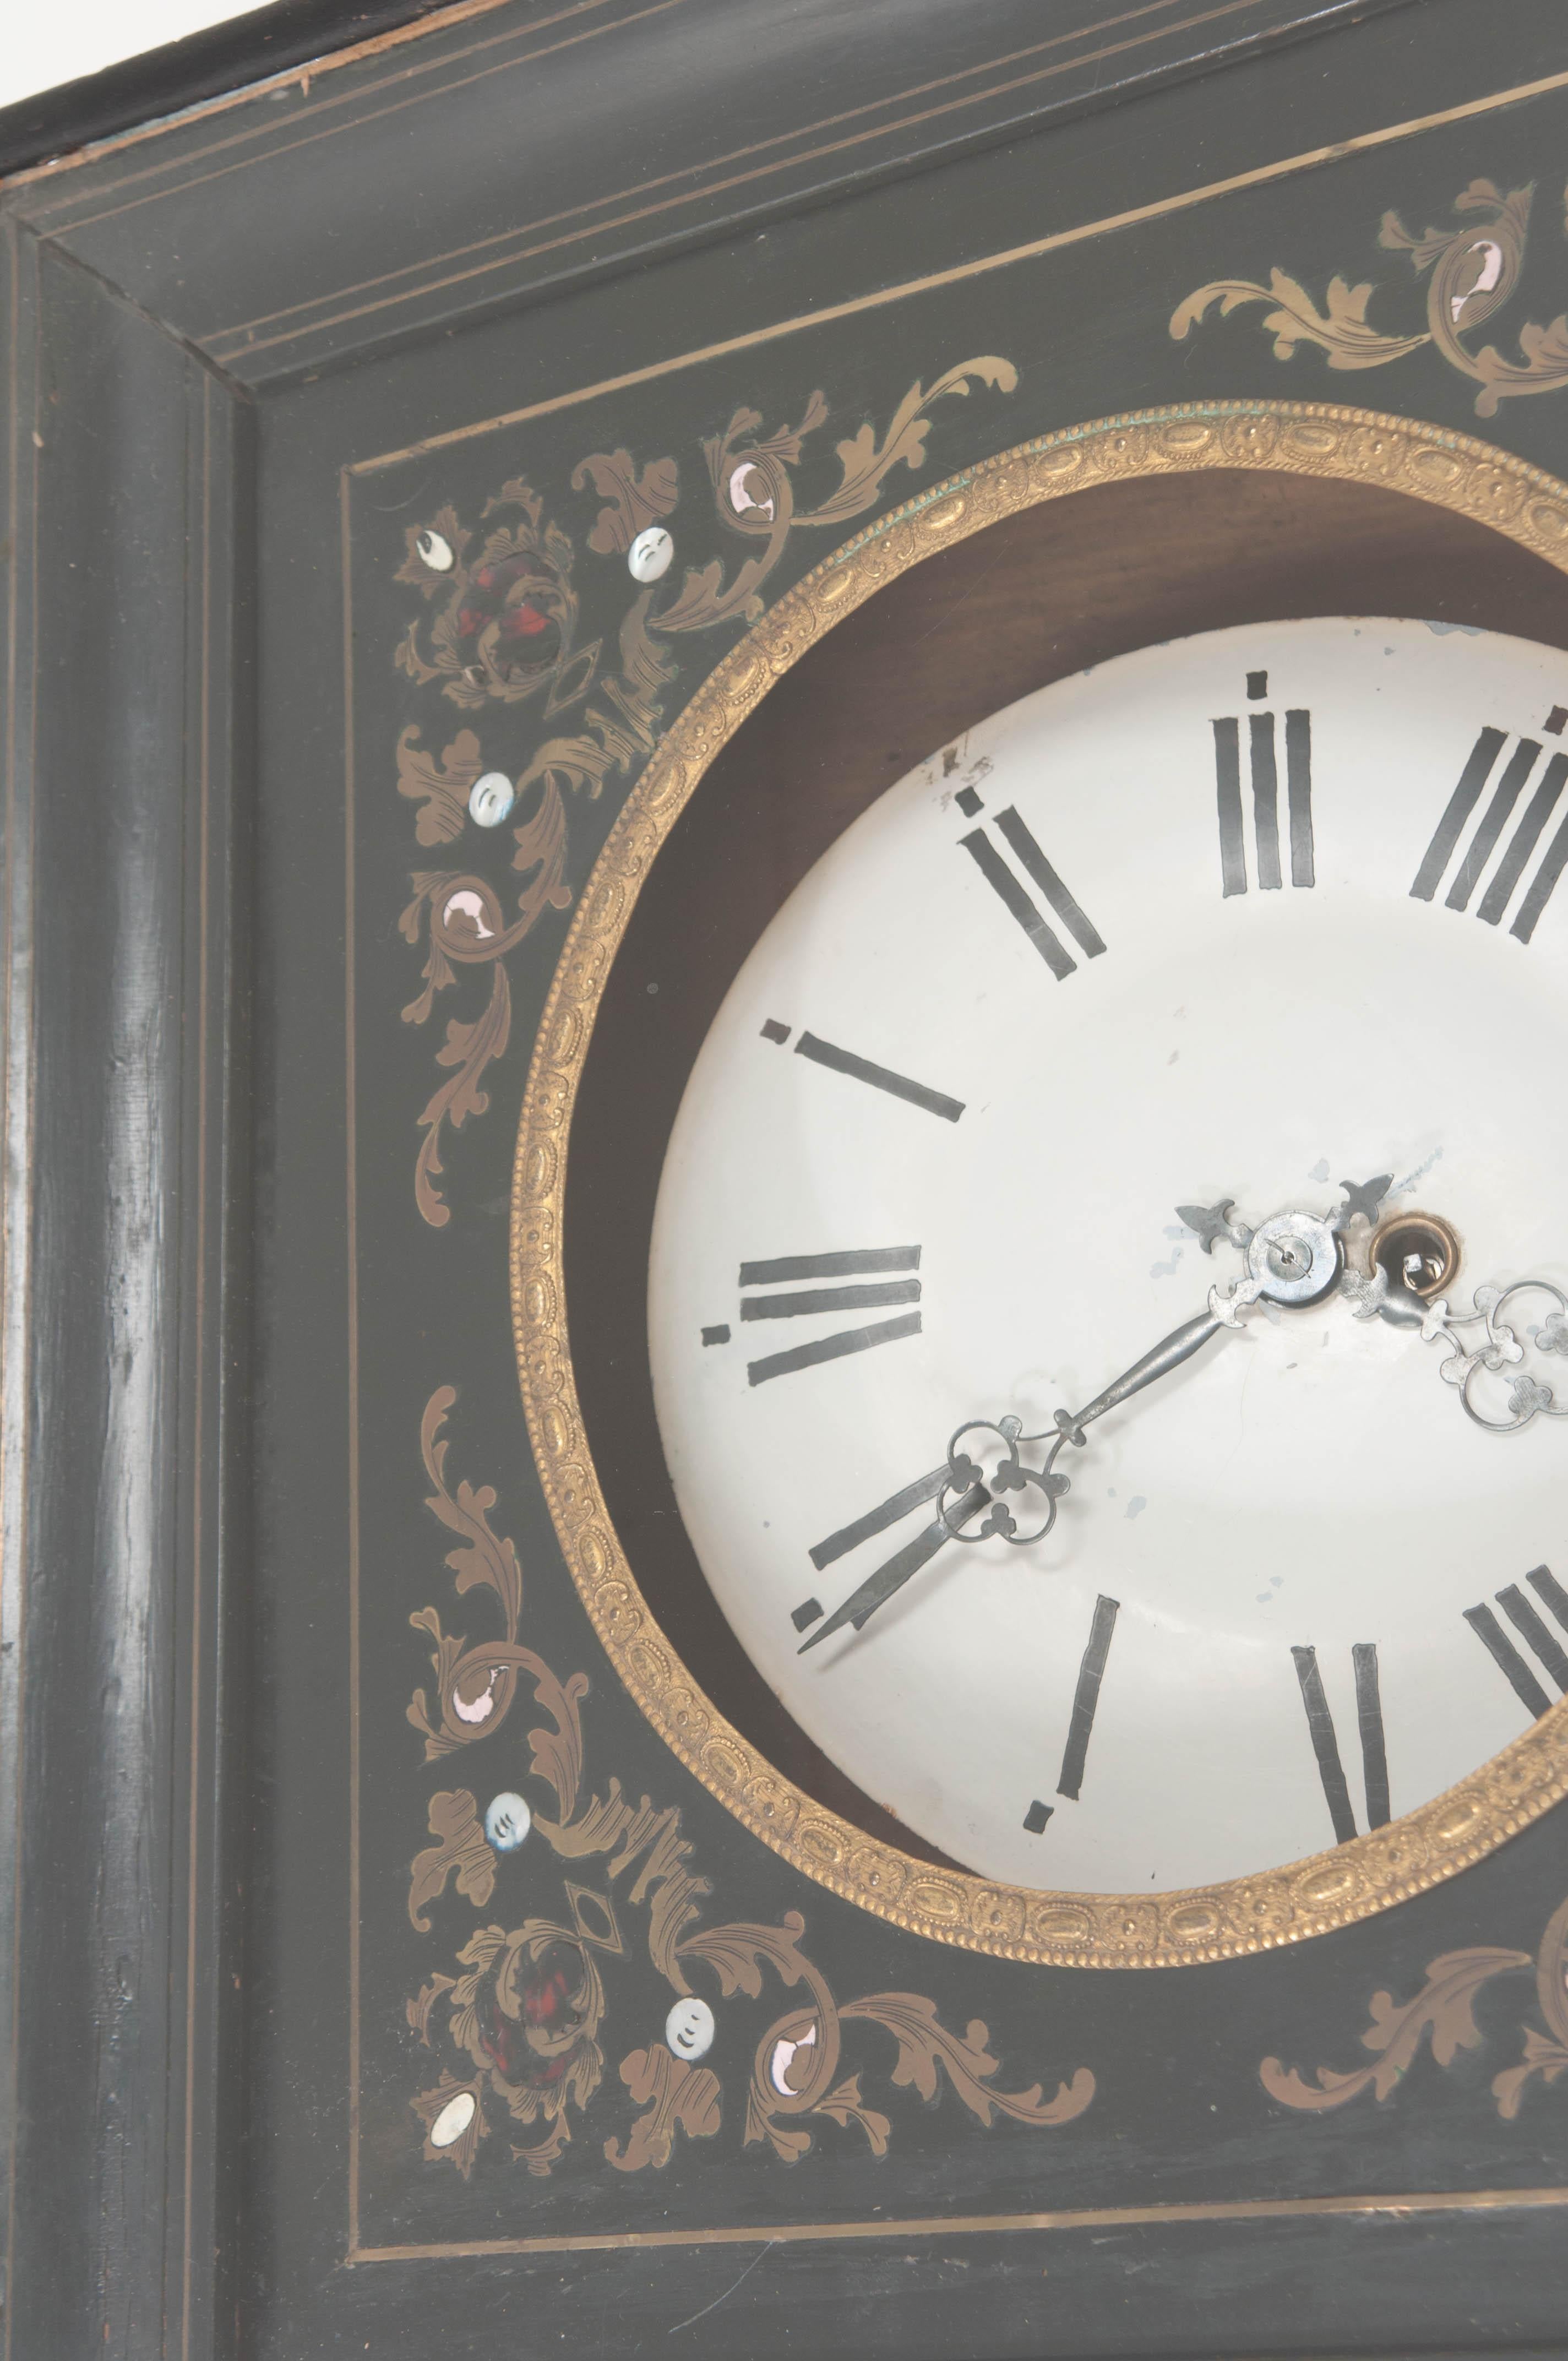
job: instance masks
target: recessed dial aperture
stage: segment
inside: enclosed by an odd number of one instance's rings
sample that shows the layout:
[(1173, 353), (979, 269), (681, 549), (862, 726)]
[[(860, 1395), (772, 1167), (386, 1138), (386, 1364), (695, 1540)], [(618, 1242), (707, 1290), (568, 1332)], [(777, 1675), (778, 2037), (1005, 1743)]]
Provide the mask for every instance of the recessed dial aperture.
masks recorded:
[[(1555, 1294), (1568, 1280), (1568, 1219), (1558, 1211), (1568, 1123), (1549, 1080), (1568, 1055), (1568, 909), (1553, 897), (1568, 852), (1568, 773), (1551, 726), (1564, 699), (1565, 660), (1525, 642), (1351, 619), (1228, 631), (1124, 657), (1011, 708), (892, 788), (833, 846), (772, 922), (729, 994), (694, 1069), (669, 1150), (655, 1224), (649, 1326), (658, 1416), (678, 1502), (717, 1603), (790, 1712), (860, 1786), (946, 1852), (984, 1873), (1041, 1887), (1160, 1891), (1245, 1874), (1311, 1853), (1429, 1799), (1508, 1743), (1568, 1676), (1568, 1600), (1562, 1501), (1568, 1433), (1551, 1400)], [(1529, 1367), (1476, 1367), (1475, 1383), (1536, 1389), (1506, 1437), (1465, 1420), (1424, 1289), (1404, 1325), (1367, 1299), (1371, 1233), (1405, 1212), (1436, 1214), (1465, 1248), (1454, 1313), (1477, 1282), (1541, 1281), (1453, 1346), (1484, 1356), (1510, 1322)], [(968, 1421), (1047, 1437), (1211, 1301), (1261, 1279), (1245, 1319), (1104, 1411), (1051, 1463), (1073, 1487), (1038, 1542), (1014, 1547), (997, 1508), (1032, 1532), (1042, 1496), (973, 1453), (982, 1499), (953, 1487), (948, 1444)]]

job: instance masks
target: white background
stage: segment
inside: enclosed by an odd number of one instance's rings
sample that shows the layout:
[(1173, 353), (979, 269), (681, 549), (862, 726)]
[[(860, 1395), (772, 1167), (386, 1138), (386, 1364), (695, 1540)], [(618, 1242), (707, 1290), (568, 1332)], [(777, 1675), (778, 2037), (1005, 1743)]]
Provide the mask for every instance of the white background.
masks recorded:
[(101, 71), (112, 64), (247, 12), (256, 0), (80, 0), (67, 8), (17, 7), (7, 13), (4, 40), (0, 44), (0, 105)]

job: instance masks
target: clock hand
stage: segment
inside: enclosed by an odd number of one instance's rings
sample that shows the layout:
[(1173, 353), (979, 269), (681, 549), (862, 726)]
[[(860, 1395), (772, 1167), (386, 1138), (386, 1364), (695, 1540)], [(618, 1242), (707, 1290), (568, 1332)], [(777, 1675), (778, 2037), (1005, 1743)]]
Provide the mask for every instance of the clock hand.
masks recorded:
[[(1505, 1286), (1489, 1285), (1475, 1288), (1469, 1313), (1452, 1313), (1444, 1298), (1421, 1303), (1421, 1340), (1447, 1346), (1438, 1373), (1458, 1389), (1462, 1406), (1473, 1422), (1491, 1433), (1516, 1433), (1537, 1416), (1568, 1417), (1568, 1403), (1556, 1400), (1553, 1387), (1523, 1366), (1530, 1356), (1516, 1328), (1499, 1317), (1509, 1304), (1531, 1296), (1549, 1300), (1547, 1317), (1525, 1332), (1540, 1356), (1568, 1355), (1568, 1294), (1549, 1280), (1528, 1278)], [(1488, 1415), (1483, 1402), (1488, 1404), (1504, 1415)], [(1497, 1381), (1484, 1392), (1483, 1379)], [(1480, 1335), (1461, 1334), (1479, 1330)]]
[[(796, 1651), (805, 1653), (850, 1623), (859, 1631), (949, 1539), (970, 1544), (995, 1535), (1021, 1547), (1040, 1540), (1051, 1530), (1069, 1480), (1055, 1472), (1055, 1463), (1066, 1443), (1085, 1444), (1084, 1427), (1182, 1365), (1224, 1327), (1240, 1328), (1244, 1313), (1262, 1300), (1291, 1304), (1318, 1301), (1337, 1280), (1342, 1268), (1340, 1248), (1331, 1224), (1303, 1213), (1288, 1213), (1247, 1234), (1248, 1278), (1209, 1291), (1208, 1308), (1171, 1332), (1077, 1412), (1058, 1410), (1054, 1415), (1055, 1433), (1039, 1468), (1025, 1466), (1018, 1445), (1045, 1439), (1043, 1434), (1024, 1435), (1018, 1417), (970, 1421), (955, 1432), (948, 1444), (948, 1481), (938, 1499), (938, 1519), (902, 1551), (873, 1572)], [(1045, 1519), (1023, 1534), (1000, 1494), (1033, 1486), (1046, 1496)], [(1006, 1454), (988, 1481), (960, 1444), (967, 1436), (981, 1430), (1001, 1438)], [(983, 1509), (987, 1510), (976, 1532), (964, 1532)], [(1222, 1219), (1215, 1235), (1232, 1235), (1230, 1224)], [(1229, 1214), (1228, 1201), (1215, 1214)]]
[[(1021, 1422), (1013, 1416), (997, 1422), (972, 1421), (956, 1432), (948, 1446), (949, 1484), (938, 1502), (938, 1519), (905, 1548), (872, 1573), (796, 1651), (803, 1654), (849, 1624), (859, 1630), (925, 1565), (947, 1539), (970, 1543), (994, 1533), (1018, 1546), (1041, 1539), (1055, 1521), (1058, 1499), (1069, 1490), (1069, 1479), (1053, 1472), (1055, 1460), (1067, 1442), (1084, 1443), (1081, 1428), (1187, 1360), (1224, 1326), (1240, 1326), (1240, 1312), (1263, 1294), (1263, 1282), (1251, 1279), (1237, 1283), (1228, 1294), (1212, 1288), (1210, 1310), (1181, 1324), (1077, 1413), (1056, 1412), (1057, 1431), (1040, 1469), (1025, 1467), (1016, 1444), (1044, 1438), (1020, 1435)], [(1031, 1484), (1045, 1492), (1048, 1511), (1036, 1531), (1019, 1536), (1014, 1518), (996, 1495)], [(1007, 1444), (1008, 1455), (988, 1485), (974, 1461), (958, 1449), (964, 1436), (982, 1426)], [(978, 1532), (967, 1534), (961, 1528), (990, 1508)], [(948, 1506), (946, 1493), (956, 1490), (959, 1496)]]
[(1081, 1429), (1150, 1384), (1182, 1365), (1223, 1327), (1240, 1327), (1242, 1312), (1264, 1295), (1264, 1283), (1255, 1278), (1239, 1282), (1226, 1294), (1217, 1287), (1210, 1290), (1210, 1309), (1177, 1327), (1077, 1413), (1059, 1410), (1053, 1414), (1059, 1434), (1051, 1455), (1052, 1458), (1066, 1440), (1081, 1446), (1086, 1440)]
[(876, 1609), (899, 1590), (949, 1536), (940, 1530), (951, 1519), (961, 1524), (979, 1513), (992, 1500), (992, 1493), (982, 1480), (972, 1483), (949, 1511), (944, 1511), (938, 1524), (928, 1528), (871, 1575), (796, 1652), (802, 1654), (850, 1623), (861, 1630)]
[[(1459, 1391), (1462, 1407), (1473, 1422), (1490, 1433), (1515, 1433), (1538, 1416), (1568, 1417), (1568, 1404), (1556, 1401), (1553, 1386), (1525, 1365), (1529, 1356), (1518, 1330), (1500, 1317), (1507, 1306), (1522, 1299), (1545, 1299), (1543, 1317), (1525, 1332), (1539, 1356), (1568, 1355), (1568, 1295), (1551, 1281), (1534, 1278), (1475, 1288), (1469, 1312), (1453, 1312), (1445, 1297), (1436, 1294), (1437, 1272), (1457, 1261), (1458, 1243), (1448, 1224), (1437, 1217), (1412, 1212), (1374, 1232), (1369, 1270), (1346, 1268), (1340, 1285), (1358, 1320), (1379, 1318), (1394, 1326), (1419, 1331), (1423, 1342), (1444, 1346), (1439, 1374)], [(1343, 1232), (1357, 1213), (1375, 1224), (1390, 1179), (1385, 1174), (1365, 1184), (1342, 1183), (1346, 1200), (1332, 1225)]]
[(1315, 1302), (1338, 1283), (1342, 1269), (1342, 1255), (1332, 1223), (1301, 1212), (1281, 1213), (1253, 1231), (1230, 1222), (1231, 1200), (1212, 1209), (1178, 1208), (1185, 1220), (1196, 1215), (1206, 1227), (1205, 1251), (1220, 1235), (1245, 1245), (1249, 1276), (1226, 1290), (1210, 1289), (1207, 1311), (1179, 1325), (1077, 1413), (1058, 1410), (1054, 1416), (1060, 1435), (1047, 1463), (1047, 1469), (1064, 1440), (1083, 1444), (1082, 1428), (1182, 1364), (1224, 1327), (1240, 1327), (1243, 1314), (1260, 1300), (1295, 1308)]

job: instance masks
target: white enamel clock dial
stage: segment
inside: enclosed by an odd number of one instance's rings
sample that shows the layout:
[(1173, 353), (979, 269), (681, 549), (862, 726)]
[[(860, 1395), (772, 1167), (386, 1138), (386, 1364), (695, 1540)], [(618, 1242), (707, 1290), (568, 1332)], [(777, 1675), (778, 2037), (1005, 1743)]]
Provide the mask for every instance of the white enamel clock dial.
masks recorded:
[[(1081, 1406), (1248, 1267), (1223, 1235), (1208, 1252), (1176, 1210), (1234, 1201), (1236, 1224), (1344, 1208), (1343, 1185), (1388, 1175), (1384, 1213), (1420, 1208), (1453, 1224), (1463, 1252), (1449, 1300), (1529, 1274), (1568, 1279), (1568, 657), (1517, 640), (1409, 621), (1330, 619), (1228, 631), (1134, 653), (1025, 699), (909, 774), (845, 832), (778, 912), (731, 988), (689, 1078), (660, 1186), (651, 1270), (650, 1339), (658, 1419), (680, 1509), (717, 1604), (793, 1717), (863, 1791), (971, 1870), (1035, 1887), (1150, 1893), (1246, 1875), (1303, 1857), (1429, 1800), (1497, 1752), (1568, 1686), (1568, 1420), (1492, 1434), (1472, 1423), (1431, 1342), (1332, 1293), (1308, 1309), (1263, 1305), (1062, 1448), (1057, 1523), (1033, 1547), (949, 1537), (930, 1480), (965, 1422), (1016, 1416), (1031, 1434)], [(806, 1646), (840, 1603), (898, 1554), (908, 1576), (866, 1622)]]

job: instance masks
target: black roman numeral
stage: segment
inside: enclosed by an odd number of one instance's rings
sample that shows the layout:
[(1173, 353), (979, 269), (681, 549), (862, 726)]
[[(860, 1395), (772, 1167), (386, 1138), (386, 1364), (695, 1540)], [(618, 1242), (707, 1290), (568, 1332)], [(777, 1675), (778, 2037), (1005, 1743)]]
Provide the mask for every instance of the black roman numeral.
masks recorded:
[[(1504, 1630), (1490, 1607), (1484, 1604), (1464, 1610), (1464, 1617), (1533, 1719), (1548, 1710), (1552, 1702), (1534, 1668)], [(1498, 1605), (1562, 1694), (1568, 1694), (1568, 1653), (1517, 1583), (1494, 1594)], [(1527, 1574), (1526, 1581), (1560, 1626), (1568, 1631), (1568, 1595), (1544, 1565)]]
[(819, 1573), (860, 1545), (904, 1518), (916, 1508), (938, 1498), (949, 1475), (946, 1461), (849, 1525), (810, 1548), (809, 1556), (814, 1568)]
[(1075, 1802), (1080, 1796), (1089, 1743), (1120, 1603), (1105, 1596), (1098, 1597), (1090, 1634), (1080, 1663), (1057, 1790), (1058, 1794)]
[[(1078, 963), (982, 825), (959, 840), (1001, 901), (1059, 982), (1075, 972)], [(1106, 945), (1045, 854), (1014, 807), (1009, 807), (995, 815), (994, 825), (1017, 863), (1087, 959), (1102, 954)], [(963, 789), (955, 800), (967, 818), (982, 809), (981, 800), (972, 788)]]
[[(915, 1246), (843, 1251), (742, 1262), (740, 1268), (740, 1319), (742, 1323), (918, 1304), (923, 1291), (917, 1276), (922, 1249)], [(748, 1364), (748, 1380), (751, 1386), (920, 1333), (922, 1314), (916, 1309), (891, 1319), (836, 1331)], [(705, 1329), (704, 1343), (729, 1340)], [(802, 1286), (812, 1279), (834, 1284)]]
[[(1355, 1838), (1358, 1832), (1332, 1713), (1328, 1704), (1315, 1648), (1298, 1646), (1291, 1649), (1311, 1741), (1336, 1841), (1344, 1842)], [(1352, 1649), (1367, 1829), (1387, 1824), (1391, 1815), (1376, 1646), (1364, 1642)]]
[[(804, 1028), (795, 1042), (795, 1053), (824, 1068), (875, 1088), (940, 1118), (956, 1123), (964, 1112), (964, 1103), (820, 1038)], [(762, 1037), (782, 1047), (788, 1042), (792, 1027), (771, 1018), (761, 1027)]]
[[(1500, 844), (1542, 752), (1539, 741), (1520, 736), (1499, 765), (1508, 733), (1490, 726), (1481, 729), (1422, 859), (1410, 891), (1412, 897), (1432, 901), (1456, 853), (1460, 856), (1443, 902), (1448, 908), (1464, 913)], [(1556, 815), (1568, 773), (1568, 752), (1556, 752), (1542, 763), (1522, 813), (1508, 837), (1474, 914), (1489, 925), (1499, 925), (1519, 895), (1509, 934), (1528, 944), (1568, 861), (1568, 816), (1561, 818), (1527, 882), (1526, 873), (1550, 820)], [(1495, 772), (1497, 781), (1478, 818), (1470, 825)]]
[[(1266, 709), (1247, 715), (1250, 777), (1256, 884), (1262, 892), (1283, 887), (1278, 742), (1275, 712)], [(1306, 709), (1290, 708), (1284, 714), (1285, 816), (1292, 887), (1311, 888), (1315, 883), (1315, 854), (1311, 804), (1310, 714)], [(1213, 719), (1217, 803), (1223, 898), (1247, 893), (1248, 880), (1241, 772), (1240, 723), (1236, 716)], [(1255, 702), (1267, 696), (1266, 672), (1247, 674), (1247, 696)]]

